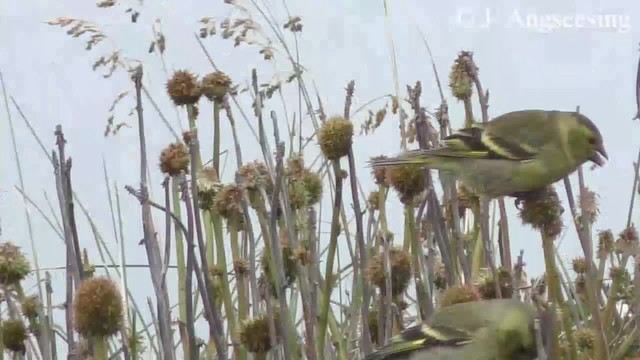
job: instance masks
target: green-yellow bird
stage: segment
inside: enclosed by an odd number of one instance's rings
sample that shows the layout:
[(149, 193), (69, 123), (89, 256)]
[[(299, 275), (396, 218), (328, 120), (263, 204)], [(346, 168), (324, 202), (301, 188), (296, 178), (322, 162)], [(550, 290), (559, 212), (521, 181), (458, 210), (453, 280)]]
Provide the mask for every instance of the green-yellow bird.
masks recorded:
[(576, 112), (536, 110), (522, 110), (503, 114), (486, 123), (475, 123), (472, 127), (459, 130), (444, 139), (442, 146), (433, 149), (408, 151), (396, 157), (372, 160), (370, 164), (373, 168), (415, 164), (442, 171), (456, 177), (477, 194), (493, 198), (504, 196), (514, 196), (518, 194), (538, 190), (563, 178), (577, 169), (581, 164), (590, 161), (600, 166), (604, 166), (604, 159), (608, 159), (601, 133), (594, 123), (584, 115)]
[(533, 323), (538, 311), (532, 306), (511, 298), (494, 300), (476, 301), (448, 306), (435, 313), (425, 324), (415, 326), (407, 329), (392, 339), (391, 343), (366, 356), (364, 360), (516, 360), (529, 360), (537, 358), (537, 346)]

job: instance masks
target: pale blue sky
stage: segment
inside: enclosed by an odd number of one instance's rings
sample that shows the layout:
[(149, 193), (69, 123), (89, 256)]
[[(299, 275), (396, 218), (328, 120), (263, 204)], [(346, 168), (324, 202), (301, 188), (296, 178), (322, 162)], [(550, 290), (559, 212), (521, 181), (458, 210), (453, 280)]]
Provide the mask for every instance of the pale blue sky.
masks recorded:
[[(635, 82), (640, 30), (640, 3), (624, 0), (602, 1), (453, 1), (445, 3), (403, 0), (391, 1), (389, 23), (385, 21), (383, 2), (367, 0), (339, 1), (287, 0), (291, 14), (301, 16), (304, 28), (299, 40), (301, 62), (308, 68), (307, 85), (315, 81), (328, 113), (342, 112), (345, 84), (352, 79), (356, 82), (354, 109), (373, 98), (394, 92), (388, 33), (394, 37), (401, 96), (406, 96), (406, 84), (423, 83), (422, 103), (432, 109), (440, 103), (433, 74), (418, 28), (429, 40), (441, 78), (446, 84), (449, 67), (459, 50), (474, 50), (484, 87), (490, 90), (490, 116), (525, 108), (573, 110), (579, 104), (583, 113), (592, 118), (602, 131), (610, 158), (605, 168), (585, 172), (590, 187), (600, 194), (601, 213), (595, 229), (611, 228), (617, 234), (626, 222), (632, 176), (632, 165), (640, 145), (640, 123), (630, 121), (635, 113)], [(75, 190), (92, 215), (102, 235), (116, 253), (102, 170), (102, 158), (106, 161), (111, 180), (118, 182), (124, 216), (129, 263), (146, 263), (145, 249), (137, 244), (142, 235), (138, 203), (123, 190), (124, 184), (138, 186), (138, 142), (135, 118), (127, 116), (133, 102), (129, 97), (118, 107), (116, 121), (128, 121), (135, 127), (122, 129), (116, 137), (103, 138), (108, 110), (117, 93), (133, 88), (123, 71), (106, 81), (90, 67), (98, 56), (119, 47), (125, 56), (144, 61), (146, 85), (173, 126), (178, 128), (175, 113), (164, 91), (165, 76), (158, 56), (147, 53), (153, 21), (158, 17), (167, 40), (166, 62), (169, 70), (187, 68), (201, 75), (212, 70), (193, 36), (203, 15), (221, 19), (235, 12), (221, 1), (146, 2), (129, 1), (110, 9), (99, 9), (90, 1), (40, 1), (0, 3), (0, 65), (9, 93), (14, 96), (49, 150), (55, 146), (53, 132), (56, 124), (61, 123), (68, 141), (67, 154), (74, 158), (73, 181)], [(4, 240), (13, 240), (31, 253), (22, 201), (14, 187), (18, 180), (4, 107), (1, 124), (2, 164), (0, 215)], [(47, 209), (43, 191), (56, 202), (52, 169), (11, 104), (27, 191), (37, 203)], [(237, 82), (246, 83), (254, 66), (264, 82), (271, 78), (275, 68), (262, 60), (255, 47), (233, 47), (233, 43), (216, 37), (203, 40), (214, 61)], [(396, 153), (399, 149), (397, 119), (388, 118), (376, 135), (355, 137), (355, 155), (360, 164), (359, 177), (365, 190), (374, 189), (363, 162), (371, 156)], [(60, 16), (84, 19), (97, 24), (110, 39), (91, 53), (84, 51), (84, 41), (68, 37), (63, 30), (43, 23)], [(520, 224), (508, 200), (513, 254), (524, 248), (529, 275), (539, 275), (543, 268), (542, 252), (537, 235)], [(60, 241), (39, 214), (32, 212), (38, 253), (42, 268), (64, 265), (64, 251)], [(149, 103), (145, 104), (149, 159), (155, 164), (160, 150), (172, 139)], [(260, 158), (260, 152), (236, 109), (244, 161)], [(152, 291), (147, 270), (129, 272), (141, 305)], [(77, 214), (82, 246), (88, 248), (98, 263), (91, 230), (79, 209)], [(571, 230), (561, 246), (562, 255), (567, 260), (578, 255), (581, 248)], [(462, 125), (463, 107), (453, 99), (448, 100), (454, 128)], [(281, 1), (259, 2), (270, 7), (282, 24), (287, 20)], [(138, 23), (132, 25), (123, 11), (130, 5), (142, 11)], [(203, 100), (201, 120), (203, 136), (209, 130), (210, 109)], [(287, 107), (290, 118), (297, 109), (297, 93), (290, 87)], [(279, 98), (272, 99), (264, 110), (276, 110), (281, 121), (285, 118)], [(155, 195), (159, 195), (161, 176), (154, 165), (152, 179)], [(275, 63), (280, 75), (291, 67), (281, 56)], [(233, 153), (231, 137), (224, 135), (222, 145)], [(396, 216), (392, 229), (400, 235), (401, 219)], [(358, 127), (366, 117), (364, 111), (353, 118)], [(229, 180), (231, 165), (236, 159), (229, 158), (225, 178)], [(395, 201), (390, 213), (399, 213), (400, 205)], [(306, 116), (305, 135), (311, 135), (309, 120)], [(56, 271), (53, 279), (64, 280), (63, 272)], [(377, 110), (384, 103), (376, 102), (370, 109)], [(564, 187), (557, 187), (564, 203)], [(64, 299), (61, 286), (56, 299)], [(161, 215), (156, 213), (161, 233)], [(222, 130), (230, 135), (226, 122)]]

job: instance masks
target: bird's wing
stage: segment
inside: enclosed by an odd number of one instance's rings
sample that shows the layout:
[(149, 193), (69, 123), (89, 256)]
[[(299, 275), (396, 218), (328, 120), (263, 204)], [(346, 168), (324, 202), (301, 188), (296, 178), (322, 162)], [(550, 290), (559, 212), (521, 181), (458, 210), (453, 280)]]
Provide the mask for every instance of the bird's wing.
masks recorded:
[(436, 326), (419, 325), (405, 329), (397, 336), (392, 339), (391, 343), (366, 356), (364, 360), (386, 360), (407, 359), (411, 353), (417, 350), (421, 350), (439, 347), (456, 347), (465, 345), (471, 342), (473, 335), (465, 331), (459, 330), (446, 326)]

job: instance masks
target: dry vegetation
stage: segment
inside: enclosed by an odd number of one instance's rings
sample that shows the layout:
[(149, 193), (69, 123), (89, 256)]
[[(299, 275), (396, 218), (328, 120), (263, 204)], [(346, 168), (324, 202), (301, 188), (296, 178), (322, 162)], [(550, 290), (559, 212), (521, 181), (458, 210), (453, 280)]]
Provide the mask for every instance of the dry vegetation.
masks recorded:
[[(107, 79), (118, 71), (128, 71), (132, 90), (119, 95), (110, 110), (105, 136), (116, 136), (123, 125), (139, 130), (140, 184), (125, 187), (130, 196), (121, 201), (140, 204), (148, 273), (154, 290), (146, 310), (126, 291), (128, 264), (110, 253), (104, 239), (97, 242), (111, 276), (99, 276), (77, 232), (79, 202), (74, 195), (71, 164), (62, 127), (56, 127), (56, 152), (46, 153), (54, 168), (60, 215), (54, 220), (39, 212), (66, 242), (66, 275), (66, 306), (59, 308), (51, 304), (51, 277), (10, 242), (0, 244), (0, 282), (3, 297), (2, 346), (15, 358), (57, 359), (72, 353), (77, 359), (138, 358), (179, 359), (358, 359), (412, 323), (425, 318), (440, 306), (480, 299), (518, 297), (556, 314), (552, 328), (539, 330), (553, 340), (543, 352), (551, 359), (629, 359), (638, 357), (638, 325), (635, 319), (640, 289), (639, 242), (630, 211), (626, 229), (594, 233), (592, 226), (598, 213), (597, 196), (586, 187), (579, 169), (579, 189), (572, 190), (568, 179), (554, 188), (566, 190), (566, 200), (550, 186), (541, 198), (523, 200), (518, 204), (520, 220), (508, 219), (503, 198), (489, 205), (447, 178), (410, 166), (369, 173), (356, 173), (358, 161), (352, 151), (353, 136), (366, 136), (385, 121), (399, 121), (402, 147), (430, 148), (451, 131), (446, 97), (449, 92), (466, 111), (466, 126), (473, 121), (488, 121), (488, 93), (482, 86), (472, 53), (463, 50), (453, 62), (447, 84), (440, 89), (441, 105), (431, 114), (421, 104), (421, 82), (406, 87), (406, 96), (378, 98), (387, 104), (359, 116), (360, 132), (351, 117), (355, 82), (346, 83), (344, 109), (326, 109), (305, 81), (305, 69), (296, 62), (296, 48), (285, 41), (285, 32), (296, 41), (303, 31), (303, 19), (293, 16), (279, 25), (255, 2), (224, 1), (243, 16), (224, 19), (202, 18), (196, 37), (214, 70), (207, 74), (195, 74), (186, 68), (168, 74), (165, 92), (189, 126), (181, 135), (159, 109), (144, 82), (142, 65), (125, 59), (119, 51), (98, 55), (93, 67)], [(289, 73), (283, 80), (260, 83), (256, 69), (250, 75), (250, 85), (245, 89), (214, 65), (203, 42), (214, 35), (257, 50), (266, 62), (278, 57), (291, 65)], [(539, 241), (545, 257), (546, 273), (530, 281), (525, 271), (523, 253), (513, 259), (508, 227), (530, 226), (539, 231)], [(49, 23), (84, 41), (90, 54), (108, 37), (95, 25), (79, 19), (58, 18)], [(577, 232), (584, 254), (572, 261), (573, 273), (557, 261), (554, 243), (564, 226)], [(222, 156), (220, 128), (224, 121), (230, 126), (236, 165), (232, 182), (223, 182), (220, 177)], [(263, 155), (261, 159), (244, 160), (235, 121), (248, 119)], [(150, 122), (163, 123), (173, 134), (160, 154), (147, 153), (146, 136)], [(264, 114), (264, 102), (285, 100), (301, 111), (283, 129), (278, 113)], [(115, 123), (113, 111), (123, 98), (134, 99), (136, 124)], [(146, 168), (158, 165), (164, 176), (162, 194), (150, 197), (149, 184), (162, 180), (148, 177)], [(149, 49), (162, 59), (167, 47), (166, 37), (154, 26), (155, 38)], [(213, 132), (213, 158), (203, 153), (198, 133)], [(21, 284), (32, 271), (41, 287), (33, 294), (26, 294)], [(404, 219), (404, 232), (394, 234), (387, 227), (391, 216)], [(402, 214), (386, 212), (390, 198), (397, 197), (405, 208)], [(377, 187), (364, 192), (357, 178), (372, 176)], [(282, 97), (282, 87), (295, 88), (301, 97), (293, 100)], [(322, 153), (312, 163), (303, 154), (316, 145)], [(303, 121), (314, 128), (313, 136), (305, 137), (299, 128)], [(142, 9), (129, 8), (125, 13), (136, 23)], [(238, 98), (249, 97), (253, 108), (241, 108)], [(168, 276), (177, 276), (179, 288), (167, 287)], [(562, 224), (564, 208), (570, 210), (572, 223)], [(329, 234), (319, 231), (320, 221), (330, 222)], [(268, 35), (250, 14), (256, 14), (269, 29)], [(97, 5), (106, 9), (120, 5), (104, 0)], [(212, 110), (212, 119), (201, 117), (200, 108)], [(488, 225), (497, 223), (499, 231), (492, 238)], [(64, 313), (64, 322), (54, 323), (54, 313)], [(163, 213), (163, 223), (155, 222), (152, 214)], [(21, 192), (31, 207), (39, 207)], [(176, 263), (177, 272), (169, 271), (170, 263)], [(481, 112), (473, 115), (476, 100)], [(632, 190), (636, 193), (637, 166)], [(490, 205), (498, 209), (492, 217)]]

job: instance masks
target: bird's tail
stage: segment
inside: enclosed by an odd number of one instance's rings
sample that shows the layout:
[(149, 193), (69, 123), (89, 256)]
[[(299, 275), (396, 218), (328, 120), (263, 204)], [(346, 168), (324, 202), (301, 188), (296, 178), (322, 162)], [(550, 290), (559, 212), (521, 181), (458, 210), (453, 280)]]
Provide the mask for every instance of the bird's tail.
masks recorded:
[(410, 165), (417, 165), (429, 167), (437, 163), (438, 157), (434, 155), (433, 150), (411, 150), (398, 155), (394, 157), (386, 157), (382, 156), (373, 158), (368, 162), (373, 169), (377, 168)]

